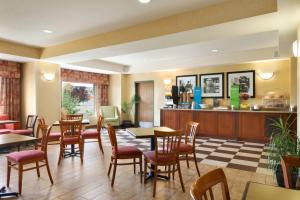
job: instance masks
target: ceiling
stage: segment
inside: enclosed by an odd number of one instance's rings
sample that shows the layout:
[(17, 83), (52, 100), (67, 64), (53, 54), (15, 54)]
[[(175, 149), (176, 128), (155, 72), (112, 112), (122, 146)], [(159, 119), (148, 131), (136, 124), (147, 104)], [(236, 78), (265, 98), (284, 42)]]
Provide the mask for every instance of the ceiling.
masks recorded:
[[(104, 32), (106, 32), (122, 28), (172, 15), (194, 9), (222, 2), (227, 0), (154, 0), (149, 4), (145, 5), (138, 2), (138, 0), (28, 0), (24, 1), (16, 0), (0, 0), (0, 39), (3, 39), (25, 44), (41, 47), (45, 47), (54, 45)], [(43, 30), (50, 30), (54, 32), (50, 34), (44, 33)]]
[[(277, 0), (278, 11), (271, 13), (190, 30), (112, 45), (51, 57), (44, 60), (61, 64), (66, 68), (103, 73), (141, 73), (145, 72), (208, 66), (224, 65), (278, 58), (292, 57), (292, 43), (297, 37), (297, 28), (300, 23), (300, 0)], [(0, 0), (0, 38), (11, 41), (43, 47), (63, 43), (96, 34), (110, 31), (187, 11), (223, 2), (228, 0), (152, 0), (151, 4), (143, 5), (134, 0), (113, 0), (50, 0), (30, 0), (24, 1), (12, 0), (8, 1)], [(52, 34), (42, 33), (43, 29), (54, 30)], [(23, 60), (19, 58), (10, 57), (6, 59), (17, 59)], [(211, 52), (217, 48), (218, 52)], [(0, 58), (4, 56), (0, 53)]]

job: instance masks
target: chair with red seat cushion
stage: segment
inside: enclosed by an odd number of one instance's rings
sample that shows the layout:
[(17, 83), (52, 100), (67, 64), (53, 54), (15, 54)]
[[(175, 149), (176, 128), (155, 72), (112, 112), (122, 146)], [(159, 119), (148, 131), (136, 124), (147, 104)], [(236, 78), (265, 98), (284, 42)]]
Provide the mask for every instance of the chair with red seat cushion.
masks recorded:
[[(186, 160), (187, 164), (188, 168), (189, 166), (189, 160), (194, 160), (197, 172), (199, 177), (200, 177), (200, 173), (196, 157), (195, 147), (196, 131), (199, 124), (200, 123), (192, 122), (188, 122), (186, 126), (185, 135), (185, 143), (181, 143), (180, 145), (179, 152), (180, 156), (179, 159), (182, 160)], [(191, 154), (194, 156), (189, 156), (189, 154)]]
[[(49, 143), (49, 142), (59, 142), (60, 136), (61, 138), (61, 133), (59, 132), (50, 132), (50, 133), (48, 137), (48, 145)], [(41, 125), (45, 125), (46, 123), (44, 117), (39, 117), (38, 119), (38, 123), (36, 135), (37, 138), (40, 138), (40, 130), (41, 132), (40, 127)], [(59, 144), (57, 143), (50, 143), (51, 144)]]
[[(154, 130), (155, 147), (155, 151), (143, 152), (144, 156), (144, 183), (146, 182), (148, 163), (152, 164), (149, 168), (154, 174), (154, 178), (153, 197), (155, 197), (156, 191), (156, 183), (158, 172), (158, 167), (165, 167), (164, 171), (160, 170), (159, 173), (167, 173), (170, 178), (170, 173), (174, 173), (177, 171), (179, 175), (181, 186), (184, 193), (185, 191), (180, 168), (179, 155), (179, 147), (181, 140), (181, 131), (172, 131), (166, 132), (162, 131), (158, 131)], [(158, 138), (162, 140), (159, 143)]]
[(103, 155), (104, 153), (102, 145), (101, 134), (102, 123), (104, 118), (100, 115), (98, 117), (97, 125), (97, 129), (95, 130), (86, 130), (81, 133), (83, 141), (84, 143), (86, 139), (97, 139), (99, 145), (100, 151), (101, 151)]
[[(140, 159), (138, 163), (140, 167), (140, 173), (142, 170), (142, 152), (138, 149), (135, 147), (122, 146), (122, 147), (117, 145), (117, 138), (115, 133), (115, 129), (109, 124), (107, 125), (108, 133), (109, 137), (112, 148), (112, 151), (111, 160), (108, 172), (108, 176), (110, 176), (110, 174), (112, 166), (114, 166), (113, 171), (113, 175), (111, 185), (113, 188), (115, 178), (117, 165), (134, 165), (134, 175), (136, 172), (136, 158)], [(133, 159), (133, 162), (127, 163), (118, 163), (119, 158), (120, 159)], [(142, 174), (141, 172), (140, 178), (141, 184), (142, 182)]]
[(82, 120), (78, 119), (80, 120), (60, 120), (61, 137), (60, 140), (60, 152), (59, 156), (58, 165), (60, 164), (61, 160), (65, 153), (65, 150), (68, 150), (67, 146), (70, 145), (77, 145), (79, 146), (75, 148), (79, 150), (81, 162), (82, 164), (83, 162), (83, 143), (81, 135), (82, 129)]
[[(10, 178), (11, 168), (13, 168), (18, 169), (19, 181), (18, 185), (19, 189), (19, 194), (23, 193), (22, 192), (22, 184), (23, 172), (29, 170), (36, 169), (38, 177), (40, 177), (40, 173), (39, 168), (45, 166), (46, 166), (49, 178), (52, 184), (53, 184), (53, 180), (51, 174), (48, 162), (47, 153), (47, 139), (49, 134), (52, 127), (47, 125), (43, 125), (41, 126), (42, 134), (43, 134), (41, 140), (41, 149), (21, 151), (19, 152), (14, 152), (7, 155), (7, 187), (9, 187), (10, 182)], [(25, 169), (23, 167), (28, 164), (33, 164), (31, 163), (35, 163), (36, 166)]]
[(34, 136), (35, 136), (34, 130), (35, 132), (35, 127), (36, 121), (38, 116), (36, 115), (28, 115), (27, 117), (25, 129), (21, 129), (12, 131), (10, 131), (16, 134), (26, 135), (31, 136), (29, 135)]

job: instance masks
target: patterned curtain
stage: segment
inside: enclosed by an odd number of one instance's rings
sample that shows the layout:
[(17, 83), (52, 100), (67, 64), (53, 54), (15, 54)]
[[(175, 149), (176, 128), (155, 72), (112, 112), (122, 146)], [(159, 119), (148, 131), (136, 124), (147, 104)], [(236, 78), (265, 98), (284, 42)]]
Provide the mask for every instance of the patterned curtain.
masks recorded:
[(20, 64), (18, 63), (6, 61), (1, 61), (0, 59), (0, 114), (7, 114), (9, 117), (9, 119), (16, 120), (20, 120), (20, 89), (21, 85), (20, 76), (21, 72), (20, 71)]
[(108, 105), (108, 85), (98, 84), (97, 85), (97, 98), (99, 106), (104, 106)]

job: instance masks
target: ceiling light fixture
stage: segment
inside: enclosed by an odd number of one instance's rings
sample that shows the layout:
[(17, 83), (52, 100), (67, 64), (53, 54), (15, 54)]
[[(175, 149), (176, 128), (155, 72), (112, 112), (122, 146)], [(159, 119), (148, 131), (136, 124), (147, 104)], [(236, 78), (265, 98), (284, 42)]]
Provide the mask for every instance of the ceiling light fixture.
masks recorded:
[(54, 32), (50, 30), (43, 30), (44, 33), (49, 33), (49, 34)]
[(152, 1), (150, 0), (139, 0), (140, 3), (145, 4), (150, 3)]
[(218, 52), (218, 50), (216, 49), (212, 49), (214, 50), (210, 50), (214, 53)]
[(265, 72), (263, 73), (259, 73), (259, 76), (264, 80), (268, 80), (272, 78), (274, 74), (273, 72)]

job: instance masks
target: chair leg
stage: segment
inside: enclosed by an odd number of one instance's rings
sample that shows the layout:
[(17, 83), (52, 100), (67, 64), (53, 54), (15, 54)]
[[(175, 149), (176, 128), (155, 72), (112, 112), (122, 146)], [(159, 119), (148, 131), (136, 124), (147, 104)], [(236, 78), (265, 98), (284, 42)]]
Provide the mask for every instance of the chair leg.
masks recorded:
[(199, 177), (200, 177), (200, 172), (198, 166), (198, 164), (195, 152), (192, 154), (194, 155), (194, 159), (197, 172)]
[(47, 157), (45, 160), (47, 171), (51, 184), (53, 184), (53, 180), (51, 174), (49, 165)]
[(37, 160), (36, 165), (37, 176), (40, 177), (39, 163)]
[(113, 158), (111, 156), (111, 159), (109, 167), (108, 174), (106, 175), (110, 176), (110, 174), (112, 166)]
[(146, 183), (147, 179), (147, 162), (145, 158), (144, 160), (144, 185)]
[(189, 169), (189, 161), (188, 154), (185, 155), (187, 166)]
[(177, 167), (180, 180), (180, 181), (182, 188), (183, 192), (185, 192), (184, 184), (183, 181), (180, 167), (180, 163), (178, 159), (177, 163)]
[(113, 187), (115, 179), (117, 164), (117, 160), (115, 157), (114, 164), (113, 175), (111, 185), (111, 187)]
[(19, 176), (18, 185), (19, 193), (21, 196), (22, 190), (22, 183), (23, 169), (23, 165), (21, 164), (17, 167), (19, 167), (18, 170), (18, 178)]
[(157, 176), (157, 165), (155, 165), (154, 170), (154, 177), (153, 182), (154, 180), (153, 191), (153, 197), (155, 197), (156, 191)]
[(83, 162), (83, 150), (84, 146), (83, 148), (84, 144), (82, 141), (80, 144), (79, 142), (79, 149), (80, 153), (81, 165)]
[(142, 170), (142, 157), (139, 158), (140, 174), (140, 181), (142, 184), (142, 176), (143, 178), (142, 173), (143, 175)]
[(98, 138), (98, 142), (100, 150), (102, 153), (103, 155), (104, 153), (104, 152), (102, 144), (101, 136), (99, 134)]
[(136, 158), (133, 158), (133, 161), (134, 165), (133, 163), (134, 167), (134, 175), (136, 172)]
[(64, 147), (65, 146), (61, 144), (60, 146), (60, 150), (58, 162), (58, 165), (60, 165), (61, 160), (63, 156)]
[(7, 186), (8, 188), (10, 184), (10, 180), (11, 168), (11, 162), (9, 161), (7, 161)]
[(175, 165), (173, 165), (172, 175), (173, 181), (175, 178)]
[(168, 177), (170, 180), (171, 172), (171, 165), (167, 165), (169, 166), (165, 166), (165, 168), (168, 167)]

